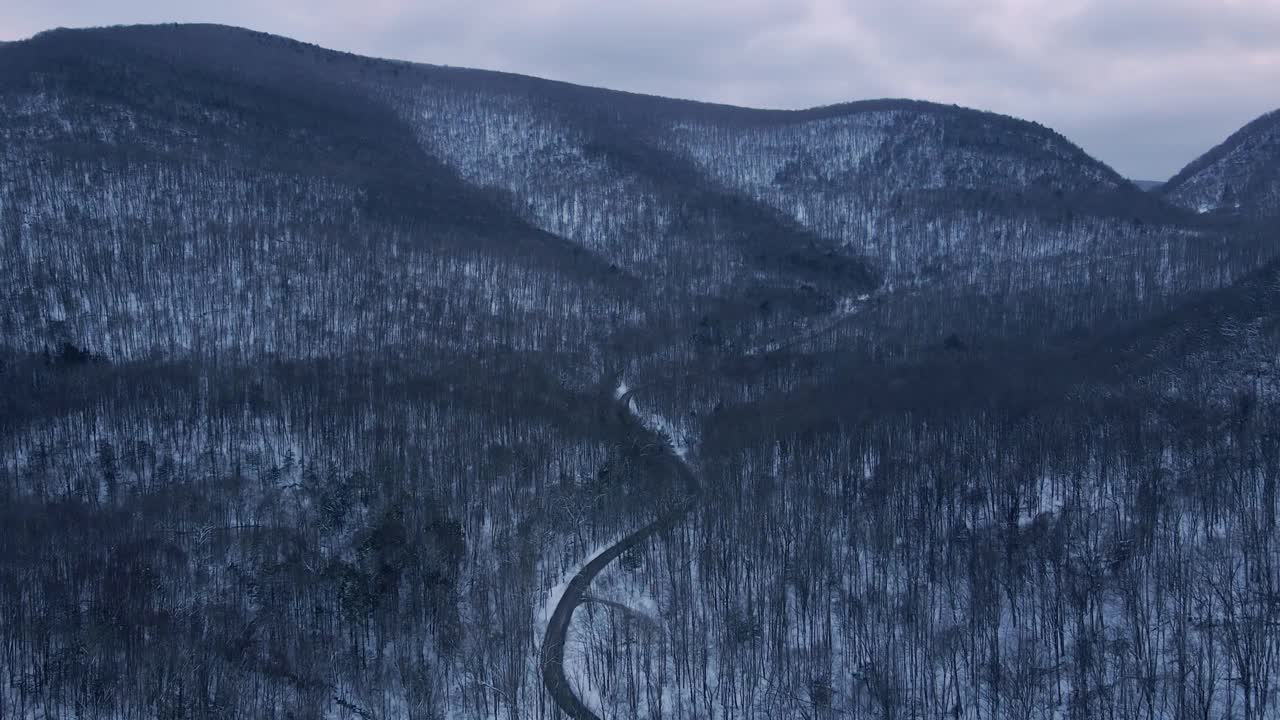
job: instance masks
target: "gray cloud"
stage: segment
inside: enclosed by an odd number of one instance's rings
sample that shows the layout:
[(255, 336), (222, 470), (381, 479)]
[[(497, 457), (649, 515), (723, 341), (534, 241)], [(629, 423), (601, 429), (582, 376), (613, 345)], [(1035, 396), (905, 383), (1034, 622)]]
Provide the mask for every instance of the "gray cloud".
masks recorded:
[(499, 69), (642, 92), (768, 107), (803, 107), (871, 97), (912, 97), (989, 109), (1039, 121), (1057, 129), (1130, 177), (1163, 179), (1256, 115), (1280, 106), (1280, 5), (1273, 0), (692, 0), (471, 0), (275, 0), (225, 0), (215, 5), (176, 7), (168, 0), (9, 0), (0, 11), (0, 39), (17, 39), (51, 27), (143, 22), (218, 22), (255, 28), (358, 53), (444, 64)]

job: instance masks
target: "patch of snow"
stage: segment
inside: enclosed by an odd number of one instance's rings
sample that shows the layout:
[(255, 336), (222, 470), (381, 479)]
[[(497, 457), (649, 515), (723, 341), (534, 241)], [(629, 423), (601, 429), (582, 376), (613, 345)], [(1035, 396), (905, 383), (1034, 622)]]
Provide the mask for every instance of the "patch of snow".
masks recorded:
[(622, 535), (608, 541), (599, 544), (587, 555), (574, 565), (564, 571), (561, 575), (559, 582), (550, 589), (541, 608), (538, 612), (537, 619), (540, 635), (544, 633), (551, 617), (568, 587), (571, 580), (588, 564), (619, 541)]
[[(647, 428), (666, 438), (670, 444), (674, 453), (683, 461), (687, 461), (690, 442), (689, 434), (668, 419), (656, 413), (643, 411), (637, 408), (633, 397), (628, 403), (628, 410)], [(631, 390), (625, 381), (621, 379), (615, 393), (615, 398), (621, 399)]]

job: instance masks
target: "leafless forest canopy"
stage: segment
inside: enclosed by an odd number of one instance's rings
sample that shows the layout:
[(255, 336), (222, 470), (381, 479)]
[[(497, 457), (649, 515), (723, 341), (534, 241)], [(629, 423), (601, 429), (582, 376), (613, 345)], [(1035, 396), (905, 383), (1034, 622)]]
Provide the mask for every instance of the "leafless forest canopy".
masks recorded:
[(0, 47), (0, 718), (592, 718), (958, 720), (1262, 720), (1280, 717), (1280, 114), (1260, 117), (1158, 188), (1145, 192), (1050, 129), (1008, 116), (893, 99), (783, 112), (667, 100), (502, 74), (359, 58), (248, 31), (212, 26), (155, 26), (47, 33)]

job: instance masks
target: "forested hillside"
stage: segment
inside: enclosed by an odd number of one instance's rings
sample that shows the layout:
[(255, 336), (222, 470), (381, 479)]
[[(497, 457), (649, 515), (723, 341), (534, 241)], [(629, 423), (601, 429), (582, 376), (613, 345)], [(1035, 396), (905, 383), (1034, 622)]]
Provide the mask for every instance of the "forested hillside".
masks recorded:
[(879, 100), (797, 111), (756, 110), (616, 92), (515, 75), (365, 58), (219, 25), (56, 30), (0, 47), (0, 720), (11, 718), (1079, 718), (1270, 718), (1280, 714), (1279, 286), (1274, 116), (1256, 121), (1156, 191), (1144, 192), (1049, 128), (1007, 116), (917, 101)]
[[(541, 319), (555, 315), (558, 329), (581, 321), (584, 306), (622, 326), (686, 326), (706, 318), (728, 339), (748, 346), (805, 317), (830, 313), (877, 289), (883, 335), (952, 332), (1006, 337), (1106, 324), (1164, 307), (1178, 293), (1221, 286), (1264, 260), (1266, 243), (1163, 206), (1050, 130), (1012, 118), (917, 102), (880, 101), (797, 112), (756, 111), (616, 93), (515, 76), (364, 59), (258, 34), (210, 25), (53, 32), (5, 48), (5, 226), (14, 240), (5, 245), (10, 325), (29, 349), (93, 336), (115, 358), (250, 343), (243, 351), (313, 356), (323, 351), (282, 335), (308, 323), (327, 336), (379, 331), (333, 345), (438, 343), (429, 326), (503, 321), (523, 315), (512, 346), (541, 349), (548, 338)], [(619, 299), (620, 278), (641, 280)], [(434, 301), (440, 319), (421, 322)], [(479, 276), (496, 280), (465, 291)], [(289, 313), (275, 310), (289, 293)], [(150, 243), (119, 242), (143, 234)]]
[(1258, 118), (1182, 170), (1161, 189), (1161, 193), (1173, 203), (1203, 213), (1213, 212), (1273, 219), (1280, 215), (1280, 111), (1274, 111)]

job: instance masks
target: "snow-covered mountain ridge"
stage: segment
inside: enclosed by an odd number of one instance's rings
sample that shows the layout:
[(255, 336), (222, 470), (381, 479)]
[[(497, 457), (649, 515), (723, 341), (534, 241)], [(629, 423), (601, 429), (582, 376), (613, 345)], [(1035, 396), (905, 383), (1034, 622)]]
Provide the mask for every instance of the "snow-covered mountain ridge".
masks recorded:
[[(1139, 316), (1186, 292), (1219, 287), (1259, 264), (1259, 243), (1161, 202), (1044, 126), (1000, 115), (915, 101), (881, 100), (796, 111), (757, 110), (629, 94), (507, 74), (361, 58), (250, 31), (217, 26), (142, 26), (49, 32), (0, 49), (0, 254), (4, 284), (0, 315), (9, 345), (27, 349), (90, 341), (113, 358), (228, 350), (248, 355), (317, 356), (360, 345), (391, 349), (445, 344), (467, 352), (497, 344), (523, 350), (582, 350), (610, 333), (649, 334), (654, 327), (712, 328), (713, 341), (745, 345), (876, 289), (883, 313), (868, 318), (912, 337), (954, 330), (976, 335), (1052, 332)], [(1072, 308), (1046, 323), (1036, 316), (1046, 303)]]

